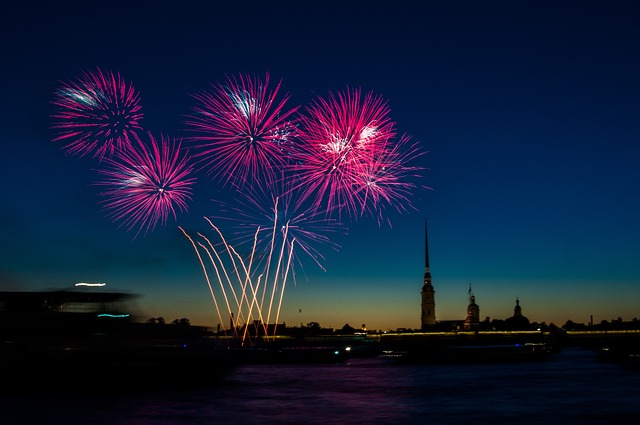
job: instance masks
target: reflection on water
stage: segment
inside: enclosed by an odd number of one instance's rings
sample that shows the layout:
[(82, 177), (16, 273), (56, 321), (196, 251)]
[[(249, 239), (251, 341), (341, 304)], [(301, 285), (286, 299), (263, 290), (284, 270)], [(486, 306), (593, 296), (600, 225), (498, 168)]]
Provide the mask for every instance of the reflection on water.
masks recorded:
[(154, 424), (171, 425), (194, 424), (391, 424), (552, 424), (556, 423), (605, 424), (619, 423), (631, 415), (640, 413), (636, 387), (640, 379), (640, 370), (624, 370), (619, 364), (599, 363), (592, 352), (576, 349), (565, 349), (549, 361), (521, 364), (430, 365), (389, 365), (378, 359), (359, 359), (336, 365), (258, 365), (241, 367), (223, 381), (204, 389), (178, 390), (162, 388), (119, 394), (117, 386), (111, 393), (97, 395), (85, 394), (73, 396), (56, 395), (53, 381), (51, 396), (39, 396), (35, 399), (23, 396), (5, 397), (0, 401), (1, 423), (9, 425), (28, 424), (80, 424), (139, 425)]

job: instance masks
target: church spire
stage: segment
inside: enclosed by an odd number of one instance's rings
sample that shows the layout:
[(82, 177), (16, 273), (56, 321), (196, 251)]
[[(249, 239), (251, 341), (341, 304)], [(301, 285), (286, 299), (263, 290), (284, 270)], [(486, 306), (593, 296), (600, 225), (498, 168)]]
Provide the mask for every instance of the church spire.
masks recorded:
[(425, 217), (425, 267), (424, 280), (424, 284), (428, 284), (431, 285), (431, 277), (429, 263), (429, 256), (428, 241), (427, 224), (427, 220)]
[(421, 306), (421, 326), (423, 330), (426, 330), (436, 324), (435, 310), (435, 292), (431, 280), (431, 276), (429, 262), (427, 228), (427, 221), (425, 217), (425, 268), (423, 284), (421, 295), (422, 299)]

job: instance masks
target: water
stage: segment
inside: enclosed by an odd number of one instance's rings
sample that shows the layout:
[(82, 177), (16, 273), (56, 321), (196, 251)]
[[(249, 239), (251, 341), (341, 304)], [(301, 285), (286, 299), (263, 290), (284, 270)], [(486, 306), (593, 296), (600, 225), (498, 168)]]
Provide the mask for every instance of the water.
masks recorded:
[(202, 424), (294, 424), (298, 425), (411, 424), (621, 424), (640, 414), (640, 370), (625, 369), (619, 364), (598, 362), (593, 352), (568, 347), (548, 361), (535, 363), (480, 365), (390, 365), (377, 358), (359, 359), (336, 365), (254, 365), (238, 368), (223, 380), (205, 388), (181, 389), (160, 388), (125, 392), (90, 393), (71, 395), (55, 394), (55, 382), (51, 383), (53, 394), (36, 396), (2, 396), (0, 403), (0, 423), (4, 425), (35, 424), (165, 425)]

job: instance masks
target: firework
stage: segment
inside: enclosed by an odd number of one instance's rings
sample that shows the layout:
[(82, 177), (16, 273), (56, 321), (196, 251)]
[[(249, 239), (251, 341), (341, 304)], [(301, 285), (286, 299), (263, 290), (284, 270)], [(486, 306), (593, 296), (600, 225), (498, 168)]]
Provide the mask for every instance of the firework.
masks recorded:
[[(281, 243), (286, 229), (290, 240), (296, 239), (297, 251), (303, 255), (294, 255), (295, 263), (299, 269), (303, 269), (303, 258), (311, 259), (318, 267), (325, 271), (321, 261), (325, 260), (320, 248), (325, 247), (338, 251), (340, 246), (332, 241), (330, 235), (346, 232), (346, 227), (337, 220), (321, 214), (308, 204), (298, 202), (297, 191), (291, 189), (290, 185), (291, 181), (281, 178), (278, 183), (267, 186), (257, 185), (235, 191), (235, 196), (225, 202), (213, 200), (221, 205), (216, 217), (224, 221), (230, 222), (234, 236), (233, 242), (239, 247), (245, 247), (253, 243), (255, 228), (259, 225), (261, 237), (273, 233), (273, 238), (259, 237), (256, 252), (256, 262), (260, 263), (270, 256), (271, 242)], [(292, 269), (293, 280), (296, 281), (296, 270)]]
[(366, 183), (365, 174), (370, 173), (374, 164), (387, 154), (390, 140), (395, 136), (395, 123), (390, 120), (388, 104), (379, 96), (369, 93), (363, 96), (359, 89), (348, 89), (338, 94), (330, 93), (328, 99), (318, 98), (306, 110), (306, 114), (300, 119), (299, 142), (294, 158), (293, 174), (296, 181), (295, 187), (301, 191), (301, 199), (310, 199), (317, 209), (324, 208), (328, 216), (334, 211), (345, 211), (354, 218), (361, 214), (365, 208), (357, 195), (362, 191), (362, 185)]
[(74, 81), (64, 83), (54, 94), (53, 105), (58, 109), (51, 117), (55, 120), (51, 127), (59, 133), (53, 140), (65, 142), (64, 149), (70, 154), (82, 156), (91, 155), (100, 159), (113, 156), (116, 151), (131, 144), (132, 136), (141, 129), (139, 123), (143, 116), (141, 110), (139, 93), (118, 74), (98, 69), (94, 72), (85, 72)]
[(97, 184), (108, 188), (101, 194), (106, 198), (103, 202), (108, 218), (119, 222), (129, 230), (138, 227), (137, 236), (144, 227), (146, 233), (155, 228), (158, 223), (165, 226), (170, 215), (177, 219), (176, 209), (183, 212), (187, 212), (187, 202), (191, 199), (192, 189), (195, 179), (191, 177), (192, 168), (186, 155), (181, 155), (181, 144), (164, 136), (158, 141), (148, 132), (148, 144), (143, 143), (142, 139), (136, 137), (129, 150), (124, 150), (112, 158), (105, 158), (105, 167), (99, 170), (105, 179)]
[(187, 119), (187, 127), (196, 134), (190, 140), (196, 148), (194, 156), (212, 178), (218, 178), (225, 183), (231, 182), (237, 185), (264, 183), (269, 184), (287, 162), (287, 154), (296, 127), (291, 118), (298, 108), (284, 109), (289, 96), (278, 98), (281, 83), (276, 84), (273, 89), (269, 89), (269, 75), (263, 80), (249, 76), (227, 77), (226, 82), (213, 85), (211, 90), (202, 92), (193, 96), (198, 103), (193, 109), (195, 113)]
[[(199, 238), (197, 243), (182, 227), (178, 227), (189, 240), (195, 251), (204, 274), (219, 320), (223, 323), (223, 316), (230, 317), (232, 335), (240, 340), (243, 346), (246, 341), (253, 342), (249, 333), (249, 326), (258, 324), (265, 336), (269, 336), (269, 324), (272, 315), (275, 315), (275, 324), (278, 322), (294, 249), (295, 239), (289, 239), (287, 235), (287, 225), (283, 230), (285, 235), (279, 247), (274, 240), (275, 231), (271, 233), (271, 242), (272, 249), (263, 267), (258, 267), (254, 262), (256, 245), (260, 232), (259, 227), (254, 234), (254, 242), (250, 254), (244, 257), (238, 253), (234, 247), (226, 241), (222, 233), (210, 219), (205, 218), (215, 232), (220, 243), (214, 244), (204, 233), (197, 232)], [(215, 276), (218, 284), (213, 283), (211, 276)], [(278, 326), (273, 326), (273, 337)], [(269, 269), (275, 270), (271, 275)]]
[(418, 187), (417, 181), (422, 177), (423, 166), (413, 165), (416, 159), (425, 154), (420, 145), (412, 142), (410, 136), (404, 135), (396, 141), (389, 141), (376, 154), (371, 156), (370, 160), (363, 163), (360, 171), (355, 178), (353, 197), (360, 207), (362, 215), (377, 217), (379, 225), (385, 218), (384, 211), (390, 207), (400, 212), (404, 212), (415, 208), (412, 202), (414, 192)]

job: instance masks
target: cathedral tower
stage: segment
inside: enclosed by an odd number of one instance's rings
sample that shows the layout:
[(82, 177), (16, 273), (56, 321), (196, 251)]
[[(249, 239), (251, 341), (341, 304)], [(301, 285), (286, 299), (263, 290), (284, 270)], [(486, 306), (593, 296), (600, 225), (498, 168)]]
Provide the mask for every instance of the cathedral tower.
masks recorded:
[(422, 298), (421, 305), (421, 329), (425, 330), (436, 324), (435, 309), (435, 292), (432, 285), (429, 264), (427, 228), (427, 223), (425, 218), (425, 268), (423, 284), (421, 294)]
[(516, 305), (514, 309), (514, 313), (513, 317), (522, 317), (522, 311), (520, 306), (518, 297), (516, 297)]
[(472, 291), (469, 285), (469, 304), (467, 308), (467, 316), (464, 322), (464, 330), (477, 330), (479, 326), (479, 319), (480, 315), (479, 308), (475, 301), (475, 296)]

